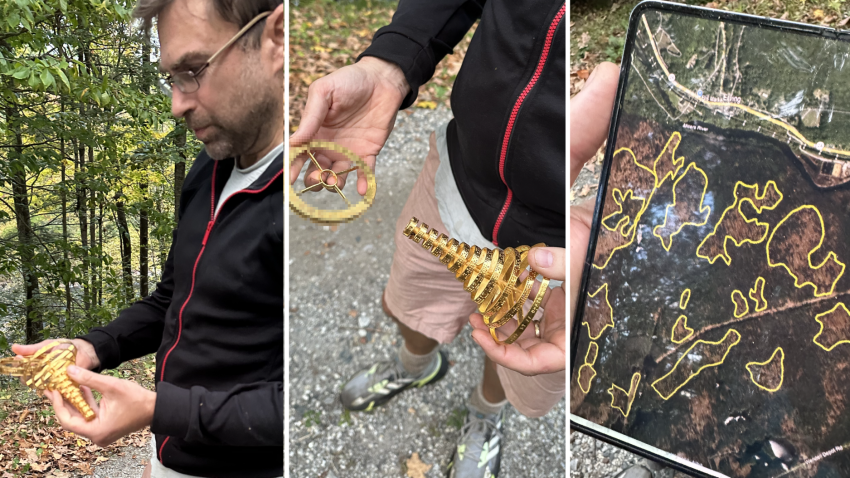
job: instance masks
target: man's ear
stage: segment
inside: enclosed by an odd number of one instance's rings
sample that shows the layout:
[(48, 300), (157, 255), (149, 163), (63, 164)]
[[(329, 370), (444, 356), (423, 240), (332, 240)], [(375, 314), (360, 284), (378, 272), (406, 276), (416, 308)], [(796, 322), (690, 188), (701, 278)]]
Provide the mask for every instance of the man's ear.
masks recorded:
[(284, 41), (285, 37), (284, 22), (284, 5), (280, 4), (267, 19), (264, 31), (262, 35), (261, 46), (263, 50), (263, 57), (267, 58), (270, 62), (273, 75), (283, 74), (284, 68)]

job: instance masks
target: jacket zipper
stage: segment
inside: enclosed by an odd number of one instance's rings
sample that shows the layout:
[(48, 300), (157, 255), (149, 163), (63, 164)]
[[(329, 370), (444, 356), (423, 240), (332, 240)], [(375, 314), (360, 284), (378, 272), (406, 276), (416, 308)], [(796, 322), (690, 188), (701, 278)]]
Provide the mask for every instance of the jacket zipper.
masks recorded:
[[(218, 163), (217, 160), (214, 164), (211, 182), (211, 213), (202, 242), (202, 246), (199, 252), (194, 265), (192, 273), (192, 280), (189, 293), (182, 306), (178, 315), (178, 332), (176, 340), (163, 359), (163, 364), (161, 369), (160, 380), (164, 380), (165, 365), (170, 354), (176, 347), (180, 339), (182, 331), (182, 318), (183, 312), (191, 297), (194, 290), (196, 270), (203, 253), (216, 219), (215, 210), (215, 180)], [(221, 205), (221, 209), (234, 196), (238, 194), (257, 194), (262, 192), (266, 189), (284, 173), (282, 169), (261, 188), (256, 190), (243, 189), (235, 192), (228, 196)], [(162, 455), (162, 450), (171, 437), (166, 437), (159, 449), (159, 461), (163, 464)]]
[(545, 42), (534, 73), (531, 79), (517, 99), (514, 105), (504, 134), (499, 164), (499, 170), (500, 178), (507, 188), (508, 192), (505, 202), (498, 216), (493, 229), (492, 236), (492, 240), (493, 244), (498, 246), (498, 232), (512, 201), (513, 194), (505, 179), (504, 170), (506, 159), (507, 150), (520, 107), (531, 90), (535, 85), (541, 74), (548, 57), (551, 46), (557, 27), (565, 14), (565, 3), (555, 15), (550, 25), (547, 33)]

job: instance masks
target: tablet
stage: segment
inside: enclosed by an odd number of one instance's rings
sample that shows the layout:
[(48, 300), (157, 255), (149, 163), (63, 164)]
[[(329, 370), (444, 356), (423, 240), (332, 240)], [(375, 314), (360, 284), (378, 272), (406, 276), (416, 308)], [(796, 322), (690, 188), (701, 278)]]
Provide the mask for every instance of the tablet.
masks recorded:
[(696, 476), (770, 477), (850, 477), (850, 279), (845, 268), (850, 258), (850, 34), (828, 28), (661, 2), (640, 3), (632, 13), (571, 343), (571, 427)]

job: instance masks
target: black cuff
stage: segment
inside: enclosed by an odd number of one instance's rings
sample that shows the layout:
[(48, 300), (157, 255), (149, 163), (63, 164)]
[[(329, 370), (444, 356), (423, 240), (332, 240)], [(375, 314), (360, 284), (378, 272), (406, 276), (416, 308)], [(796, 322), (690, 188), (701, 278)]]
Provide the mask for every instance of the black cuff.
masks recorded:
[(188, 434), (191, 410), (191, 391), (166, 382), (157, 382), (155, 410), (150, 428), (152, 433), (183, 438)]
[(103, 370), (115, 368), (120, 364), (120, 352), (117, 343), (113, 337), (99, 328), (91, 329), (88, 334), (75, 337), (86, 341), (92, 344), (98, 359), (101, 365), (92, 371), (99, 374)]

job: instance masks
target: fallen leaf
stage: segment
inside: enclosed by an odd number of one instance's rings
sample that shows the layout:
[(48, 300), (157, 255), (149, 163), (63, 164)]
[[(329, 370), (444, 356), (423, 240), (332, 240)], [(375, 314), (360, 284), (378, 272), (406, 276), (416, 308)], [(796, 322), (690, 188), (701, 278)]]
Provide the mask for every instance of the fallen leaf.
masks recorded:
[(821, 9), (817, 9), (812, 12), (813, 19), (814, 18), (819, 20), (824, 18), (824, 11)]
[(576, 195), (574, 190), (571, 190), (570, 193), (570, 200), (571, 202), (575, 200), (576, 196)]
[(433, 110), (437, 107), (437, 103), (433, 101), (418, 101), (416, 105), (417, 108), (424, 108)]
[(411, 407), (411, 408), (408, 409), (408, 413), (413, 414), (415, 414), (415, 409)]
[(349, 316), (353, 318), (357, 316), (357, 311), (352, 309), (352, 310), (349, 311)]
[(21, 414), (18, 421), (20, 422), (18, 423), (22, 423), (29, 413), (29, 409), (25, 409)]
[(580, 191), (579, 194), (580, 197), (584, 197), (588, 195), (590, 191), (590, 189), (589, 185), (584, 185)]
[(787, 20), (788, 18), (788, 13), (787, 11), (779, 18), (782, 20)]
[(719, 7), (718, 3), (714, 2), (710, 2), (704, 5), (706, 6), (704, 7), (716, 9)]
[(847, 25), (850, 21), (850, 17), (846, 17), (838, 22), (837, 25), (837, 26), (842, 27)]
[(37, 452), (36, 448), (28, 448), (23, 450), (26, 455), (26, 459), (30, 461), (32, 463), (37, 462), (39, 458)]
[(589, 76), (590, 72), (586, 69), (581, 69), (583, 70), (578, 70), (576, 73), (578, 77), (582, 80), (586, 80)]
[(407, 477), (412, 478), (425, 478), (425, 474), (431, 469), (433, 465), (426, 464), (421, 461), (418, 453), (414, 452), (411, 457), (406, 461), (407, 473)]
[(590, 40), (590, 36), (587, 32), (583, 32), (578, 43), (578, 46), (581, 50), (581, 48), (585, 48), (588, 44)]

